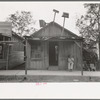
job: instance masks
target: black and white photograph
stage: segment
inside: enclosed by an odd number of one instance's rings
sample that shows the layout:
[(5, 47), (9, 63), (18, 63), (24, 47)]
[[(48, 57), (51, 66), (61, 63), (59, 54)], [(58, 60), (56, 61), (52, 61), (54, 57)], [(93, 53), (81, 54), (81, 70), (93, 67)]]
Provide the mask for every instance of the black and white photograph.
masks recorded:
[(17, 2), (0, 2), (0, 83), (12, 82), (16, 83), (17, 82), (21, 83), (26, 82), (37, 82), (37, 85), (39, 85), (39, 82), (44, 82), (41, 84), (45, 84), (48, 82), (100, 82), (100, 44), (100, 2), (61, 2), (34, 2), (21, 2), (15, 1)]
[(66, 99), (71, 100), (71, 99), (75, 100), (88, 99), (100, 99), (100, 92), (99, 94), (100, 88), (100, 2), (94, 1), (36, 1), (0, 1), (0, 99), (24, 99), (22, 100), (29, 99)]

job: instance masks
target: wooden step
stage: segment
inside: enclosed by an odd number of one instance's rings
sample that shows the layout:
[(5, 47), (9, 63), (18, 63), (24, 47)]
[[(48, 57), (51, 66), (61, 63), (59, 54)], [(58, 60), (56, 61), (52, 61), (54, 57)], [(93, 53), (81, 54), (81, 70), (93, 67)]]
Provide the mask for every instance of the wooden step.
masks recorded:
[(59, 66), (49, 66), (48, 70), (59, 70), (58, 67)]

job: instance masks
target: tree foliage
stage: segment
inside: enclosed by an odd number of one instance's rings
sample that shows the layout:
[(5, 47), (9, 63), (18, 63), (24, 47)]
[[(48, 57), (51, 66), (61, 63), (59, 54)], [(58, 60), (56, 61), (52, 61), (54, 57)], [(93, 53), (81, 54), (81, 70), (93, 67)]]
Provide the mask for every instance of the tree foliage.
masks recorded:
[(84, 8), (88, 9), (87, 10), (86, 14), (85, 15), (81, 15), (79, 19), (77, 19), (76, 26), (78, 27), (79, 31), (79, 32), (84, 39), (83, 46), (84, 50), (83, 48), (83, 60), (87, 62), (89, 65), (89, 63), (93, 63), (97, 62), (98, 58), (98, 57), (95, 51), (94, 50), (94, 45), (98, 42), (99, 38), (99, 34), (100, 30), (99, 31), (100, 27), (99, 29), (100, 25), (100, 4), (98, 3), (86, 3), (85, 5), (84, 3)]
[(95, 51), (96, 48), (90, 45), (91, 44), (87, 45), (86, 42), (83, 42), (83, 48), (84, 46), (83, 53), (83, 61), (86, 61), (88, 64), (97, 62), (98, 58), (97, 53)]
[(33, 28), (34, 23), (35, 25), (35, 20), (33, 20), (33, 18), (31, 14), (31, 12), (23, 11), (19, 12), (17, 10), (14, 14), (10, 14), (8, 18), (7, 17), (7, 21), (11, 22), (12, 24), (12, 30), (17, 34), (21, 36), (26, 35), (24, 34), (29, 34), (31, 32), (35, 31), (35, 28)]
[(92, 40), (90, 39), (94, 40), (98, 40), (99, 30), (99, 23), (100, 19), (99, 21), (100, 15), (100, 4), (96, 3), (91, 3), (93, 4), (88, 3), (90, 4), (84, 4), (84, 6), (87, 10), (86, 14), (81, 16), (77, 21), (76, 24), (77, 28), (78, 27), (80, 34), (84, 37), (87, 42), (91, 42), (88, 40)]

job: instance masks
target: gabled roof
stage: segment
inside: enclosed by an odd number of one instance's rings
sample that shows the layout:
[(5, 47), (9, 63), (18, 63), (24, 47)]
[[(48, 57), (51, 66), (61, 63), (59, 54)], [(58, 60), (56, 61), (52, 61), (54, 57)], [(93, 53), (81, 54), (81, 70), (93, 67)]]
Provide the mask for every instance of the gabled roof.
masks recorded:
[[(41, 37), (39, 36), (44, 37), (48, 37), (50, 36), (46, 36), (42, 35), (45, 33), (41, 33), (41, 32), (49, 27), (54, 25), (54, 27), (56, 27), (61, 30), (62, 30), (63, 27), (57, 23), (55, 22), (51, 22), (44, 27), (32, 34), (31, 37)], [(81, 38), (75, 34), (67, 29), (65, 27), (64, 30), (64, 34), (61, 33), (61, 31), (60, 31), (60, 35), (56, 37), (66, 37), (71, 38), (72, 37), (77, 38)], [(51, 29), (53, 28), (49, 29), (49, 30), (53, 30)]]
[(15, 37), (20, 39), (21, 40), (25, 39), (24, 38), (18, 35), (14, 32), (12, 30), (12, 36), (16, 36)]

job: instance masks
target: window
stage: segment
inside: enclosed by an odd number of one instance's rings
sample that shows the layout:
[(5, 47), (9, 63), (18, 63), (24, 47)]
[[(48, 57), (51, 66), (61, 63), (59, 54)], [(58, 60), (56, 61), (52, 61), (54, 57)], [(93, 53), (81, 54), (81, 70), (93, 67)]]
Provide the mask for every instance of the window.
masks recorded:
[(39, 42), (33, 42), (35, 43), (31, 45), (31, 58), (37, 58), (35, 59), (41, 58), (41, 43)]
[(3, 57), (3, 45), (0, 44), (0, 59), (4, 58)]
[[(7, 54), (8, 46), (4, 44), (0, 44), (0, 59), (5, 59)], [(8, 37), (0, 35), (0, 41), (9, 41), (11, 39)], [(10, 49), (9, 52), (10, 54)]]

